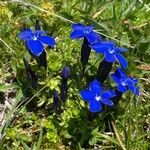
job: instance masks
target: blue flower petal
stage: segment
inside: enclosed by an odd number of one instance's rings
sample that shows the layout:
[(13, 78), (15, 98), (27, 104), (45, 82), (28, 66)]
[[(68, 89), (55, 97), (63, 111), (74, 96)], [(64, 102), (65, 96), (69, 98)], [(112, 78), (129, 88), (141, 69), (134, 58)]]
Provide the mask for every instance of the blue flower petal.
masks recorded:
[(100, 43), (108, 47), (109, 48), (114, 48), (115, 47), (115, 43), (111, 41), (105, 41)]
[(90, 47), (94, 49), (96, 48), (97, 49), (102, 48), (100, 47), (104, 45), (100, 43), (102, 42), (97, 42), (99, 43), (95, 43)]
[(100, 102), (95, 100), (94, 100), (90, 102), (90, 111), (93, 112), (100, 112), (102, 110), (102, 106)]
[(120, 83), (120, 79), (114, 74), (112, 74), (111, 77), (112, 78), (114, 82), (119, 83)]
[(49, 46), (54, 47), (56, 44), (54, 38), (53, 38), (49, 36), (41, 36), (40, 35), (39, 40), (43, 41), (41, 42)]
[(137, 86), (135, 93), (135, 95), (139, 96), (140, 94), (139, 88)]
[(87, 89), (83, 90), (80, 92), (81, 97), (86, 101), (89, 102), (94, 100), (95, 98), (94, 94), (89, 90)]
[(84, 36), (84, 32), (81, 30), (77, 30), (73, 31), (70, 35), (70, 38), (74, 39), (77, 38), (83, 38)]
[(138, 79), (131, 77), (130, 76), (130, 80), (132, 80), (132, 83), (137, 84), (138, 83)]
[(101, 98), (104, 99), (109, 99), (115, 96), (116, 96), (115, 92), (111, 90), (108, 90), (106, 91), (101, 94)]
[(89, 33), (87, 34), (86, 32), (85, 36), (87, 39), (90, 45), (92, 45), (94, 43), (98, 42), (98, 39), (96, 35)]
[(117, 87), (118, 91), (119, 91), (123, 93), (127, 91), (127, 90), (126, 86), (124, 86), (120, 84), (119, 83)]
[(114, 54), (112, 54), (107, 51), (105, 53), (105, 58), (107, 62), (115, 62), (116, 61), (115, 58)]
[(98, 53), (104, 53), (108, 48), (108, 47), (104, 45), (99, 42), (94, 44), (90, 47), (93, 49)]
[(123, 69), (117, 68), (115, 72), (115, 76), (119, 78), (119, 79), (122, 78), (127, 78), (127, 77), (126, 73), (122, 70)]
[(140, 92), (138, 87), (137, 86), (134, 94), (138, 96), (140, 95)]
[(23, 40), (27, 40), (32, 38), (34, 36), (31, 29), (27, 29), (23, 31), (18, 34), (19, 39)]
[(118, 52), (126, 52), (127, 50), (125, 48), (119, 47), (115, 47), (115, 51)]
[[(92, 34), (93, 32), (93, 26), (85, 26), (84, 33), (85, 34)], [(96, 32), (95, 31), (95, 33), (96, 33)]]
[(110, 92), (112, 97), (116, 96), (116, 94), (114, 90), (109, 90), (109, 92)]
[(38, 40), (28, 40), (27, 42), (27, 46), (31, 51), (34, 55), (38, 57), (43, 51), (44, 50), (43, 47), (42, 43)]
[(101, 100), (102, 103), (109, 106), (113, 106), (114, 105), (112, 101), (108, 99), (105, 99)]
[(77, 30), (84, 30), (85, 28), (85, 26), (79, 23), (75, 24), (72, 24), (72, 29)]
[(129, 85), (128, 86), (129, 90), (131, 90), (135, 95), (139, 95), (139, 88), (131, 84)]
[(90, 90), (95, 94), (100, 95), (100, 93), (102, 89), (102, 85), (96, 80), (94, 80), (94, 81), (90, 83)]
[(137, 84), (138, 83), (138, 79), (132, 77), (128, 77), (127, 81), (125, 81), (129, 84)]
[(126, 60), (121, 54), (118, 53), (116, 54), (115, 55), (120, 64), (125, 68), (129, 67), (128, 66), (128, 64)]
[(97, 42), (101, 42), (102, 40), (102, 38), (97, 32), (93, 31), (92, 30), (92, 34), (96, 36), (97, 40)]

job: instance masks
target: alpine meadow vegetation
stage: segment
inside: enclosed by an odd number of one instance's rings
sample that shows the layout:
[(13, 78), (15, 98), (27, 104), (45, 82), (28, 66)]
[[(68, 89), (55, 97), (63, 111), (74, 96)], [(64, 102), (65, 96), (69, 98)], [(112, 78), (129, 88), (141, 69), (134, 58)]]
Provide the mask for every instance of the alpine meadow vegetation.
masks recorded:
[(150, 26), (150, 4), (148, 0), (126, 0), (122, 1), (114, 0), (63, 0), (38, 0), (28, 0), (24, 1), (20, 0), (1, 0), (0, 3), (0, 71), (0, 145), (2, 150), (72, 150), (101, 150), (105, 149), (116, 150), (148, 150), (150, 147), (150, 107), (149, 103), (150, 97), (150, 34), (149, 30)]

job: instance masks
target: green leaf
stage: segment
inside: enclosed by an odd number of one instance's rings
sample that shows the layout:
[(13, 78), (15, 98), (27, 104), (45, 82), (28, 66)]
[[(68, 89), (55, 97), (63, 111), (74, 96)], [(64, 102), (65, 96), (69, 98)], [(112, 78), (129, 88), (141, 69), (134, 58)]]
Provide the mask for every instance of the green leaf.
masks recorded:
[[(122, 34), (121, 40), (122, 42), (127, 44), (130, 45), (130, 43), (128, 35), (125, 33), (126, 34)], [(123, 43), (122, 46), (124, 45)]]
[(86, 18), (86, 20), (88, 20), (96, 29), (101, 31), (102, 30), (104, 31), (102, 32), (109, 33), (107, 34), (112, 35), (112, 33), (111, 28), (110, 30), (108, 26), (107, 28), (107, 25), (105, 23), (97, 22), (94, 20), (90, 18)]
[(43, 128), (41, 127), (40, 133), (37, 145), (37, 149), (41, 149), (40, 148), (42, 142), (43, 132)]
[(99, 133), (99, 136), (102, 137), (111, 142), (118, 145), (119, 147), (120, 145), (117, 141), (117, 140), (112, 137), (109, 136), (104, 134)]
[(4, 92), (9, 89), (4, 85), (5, 84), (0, 83), (0, 92)]
[(30, 150), (30, 148), (23, 140), (19, 139), (21, 143), (23, 146), (24, 150)]
[(144, 40), (140, 42), (139, 45), (139, 49), (137, 50), (144, 52), (142, 53), (147, 52), (149, 55), (150, 53), (150, 41), (148, 40)]
[(126, 10), (124, 11), (123, 11), (122, 15), (122, 19), (126, 18), (128, 14), (130, 14), (133, 9), (133, 6), (134, 8), (137, 0), (133, 0), (135, 1), (131, 1), (133, 2), (129, 4), (128, 8), (123, 8)]
[(23, 98), (23, 95), (21, 87), (17, 92), (16, 95), (16, 100), (19, 101)]
[(5, 92), (9, 89), (15, 88), (19, 87), (15, 84), (7, 85), (5, 85), (2, 83), (0, 83), (0, 92)]

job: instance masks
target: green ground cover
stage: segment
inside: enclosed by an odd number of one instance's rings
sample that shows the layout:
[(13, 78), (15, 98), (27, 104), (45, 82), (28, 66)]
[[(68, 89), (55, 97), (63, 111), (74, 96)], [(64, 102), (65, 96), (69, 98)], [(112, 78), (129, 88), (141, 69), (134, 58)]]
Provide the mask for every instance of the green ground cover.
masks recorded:
[[(126, 0), (122, 1), (116, 0), (53, 0), (41, 0), (19, 1), (15, 0), (5, 1), (0, 0), (0, 105), (0, 115), (2, 122), (0, 128), (0, 145), (2, 150), (27, 150), (74, 149), (80, 150), (83, 149), (108, 149), (145, 150), (149, 150), (150, 130), (150, 113), (149, 115), (150, 106), (149, 102), (150, 98), (150, 34), (149, 30), (150, 26), (150, 5), (147, 0)], [(80, 90), (87, 86), (86, 78), (79, 78), (81, 68), (80, 57), (81, 41), (76, 41), (69, 38), (71, 31), (71, 26), (72, 22), (81, 23), (88, 25), (93, 25), (95, 28), (105, 40), (111, 40), (128, 50), (124, 55), (128, 61), (129, 65), (127, 73), (134, 76), (139, 79), (140, 96), (136, 97), (130, 92), (125, 93), (122, 99), (115, 110), (107, 110), (101, 113), (93, 120), (89, 121), (88, 116), (89, 112), (87, 104), (80, 98)], [(54, 49), (47, 49), (47, 61), (48, 65), (47, 70), (38, 67), (35, 60), (27, 53), (23, 42), (18, 39), (18, 34), (24, 27), (34, 27), (36, 18), (40, 20), (42, 28), (50, 35), (56, 38), (57, 44)], [(53, 97), (53, 89), (59, 90), (61, 79), (59, 74), (64, 66), (69, 66), (71, 69), (71, 76), (69, 80), (68, 99), (62, 106), (63, 112), (60, 113), (52, 109)], [(35, 90), (31, 88), (26, 78), (26, 73), (22, 58), (25, 57), (29, 60), (32, 67), (38, 76), (38, 88)], [(95, 74), (102, 56), (92, 51), (85, 73), (91, 76)], [(107, 81), (106, 87), (110, 84), (114, 86), (113, 82)], [(6, 102), (8, 99), (11, 106), (7, 108)]]

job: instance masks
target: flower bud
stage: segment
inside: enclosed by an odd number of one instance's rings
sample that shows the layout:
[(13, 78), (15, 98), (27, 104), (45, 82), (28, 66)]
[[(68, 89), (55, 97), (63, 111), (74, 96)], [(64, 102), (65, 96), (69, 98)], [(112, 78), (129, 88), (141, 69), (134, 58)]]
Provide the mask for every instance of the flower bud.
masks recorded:
[(55, 90), (54, 89), (53, 96), (53, 100), (54, 108), (59, 109), (60, 108), (59, 103), (60, 99), (59, 101), (59, 95), (57, 91)]
[(68, 67), (64, 67), (61, 73), (62, 80), (63, 78), (64, 80), (68, 78), (69, 78), (71, 69)]
[(25, 58), (23, 58), (24, 63), (26, 70), (27, 74), (27, 78), (29, 81), (32, 87), (32, 88), (36, 89), (37, 87), (37, 78), (35, 74), (32, 70), (31, 67)]

